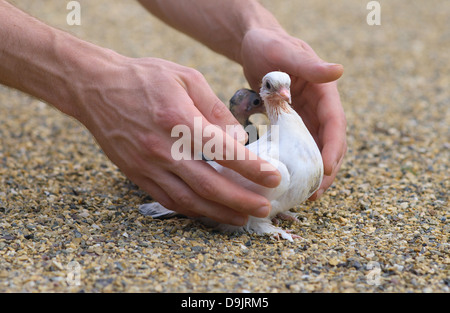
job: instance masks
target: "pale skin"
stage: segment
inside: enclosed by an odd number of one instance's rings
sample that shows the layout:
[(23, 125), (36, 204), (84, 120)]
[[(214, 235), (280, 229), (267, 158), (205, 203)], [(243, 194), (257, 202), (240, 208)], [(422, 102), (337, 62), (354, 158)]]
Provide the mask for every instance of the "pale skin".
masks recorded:
[[(176, 139), (171, 137), (171, 129), (176, 125), (188, 125), (192, 130), (194, 117), (203, 117), (203, 127), (212, 124), (217, 125), (225, 131), (227, 125), (238, 125), (237, 121), (213, 92), (203, 76), (196, 70), (157, 58), (133, 59), (74, 37), (69, 34), (51, 27), (33, 18), (4, 1), (0, 0), (0, 82), (39, 98), (79, 121), (89, 130), (105, 153), (127, 177), (167, 208), (191, 216), (206, 216), (222, 223), (244, 225), (249, 215), (264, 217), (270, 212), (270, 204), (268, 200), (227, 180), (202, 161), (174, 161), (170, 153), (171, 146)], [(142, 5), (169, 25), (193, 37), (215, 51), (242, 65), (246, 78), (253, 89), (258, 91), (261, 78), (269, 71), (280, 70), (292, 75), (292, 105), (302, 117), (319, 146), (323, 158), (325, 177), (319, 190), (311, 199), (316, 199), (331, 185), (342, 163), (346, 150), (346, 121), (335, 81), (343, 74), (343, 66), (322, 61), (306, 43), (287, 34), (272, 15), (255, 0), (238, 0), (216, 1), (140, 0)], [(267, 187), (276, 187), (280, 181), (278, 170), (259, 171), (264, 160), (238, 160), (217, 161), (238, 172), (249, 179)], [(236, 155), (246, 148), (238, 142), (245, 141), (243, 129), (237, 126), (238, 134), (234, 141)]]

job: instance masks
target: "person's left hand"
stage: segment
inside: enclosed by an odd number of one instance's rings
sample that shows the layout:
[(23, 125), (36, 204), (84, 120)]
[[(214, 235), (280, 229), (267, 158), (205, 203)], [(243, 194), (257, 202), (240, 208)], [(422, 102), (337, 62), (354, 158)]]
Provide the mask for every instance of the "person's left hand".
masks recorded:
[(240, 60), (245, 75), (252, 89), (259, 91), (261, 78), (268, 72), (278, 70), (288, 73), (291, 77), (292, 83), (291, 87), (292, 105), (302, 118), (315, 140), (321, 152), (324, 166), (324, 178), (319, 189), (310, 199), (315, 201), (332, 184), (342, 163), (347, 149), (346, 136), (346, 118), (341, 104), (336, 81), (343, 74), (343, 65), (327, 63), (321, 60), (308, 44), (297, 38), (290, 36), (282, 29), (259, 29), (248, 30), (242, 42)]

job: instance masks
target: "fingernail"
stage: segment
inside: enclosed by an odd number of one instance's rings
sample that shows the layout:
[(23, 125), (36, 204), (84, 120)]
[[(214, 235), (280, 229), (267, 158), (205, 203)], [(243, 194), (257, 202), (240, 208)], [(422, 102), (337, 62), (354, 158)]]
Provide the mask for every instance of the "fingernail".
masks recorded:
[(324, 62), (323, 65), (328, 66), (343, 66), (341, 64), (335, 63)]
[(271, 208), (268, 206), (264, 206), (259, 208), (255, 211), (255, 216), (258, 217), (262, 217), (260, 218), (267, 217), (269, 215)]
[(280, 184), (281, 178), (279, 175), (271, 175), (263, 179), (263, 185), (272, 188), (276, 187)]

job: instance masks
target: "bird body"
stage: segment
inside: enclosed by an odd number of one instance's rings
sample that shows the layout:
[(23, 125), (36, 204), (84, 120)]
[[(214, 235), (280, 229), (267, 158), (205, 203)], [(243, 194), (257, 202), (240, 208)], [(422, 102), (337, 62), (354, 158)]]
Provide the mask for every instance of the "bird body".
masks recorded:
[[(236, 172), (213, 161), (207, 162), (225, 177), (246, 188), (267, 198), (271, 203), (272, 210), (267, 218), (259, 218), (250, 216), (246, 225), (242, 226), (236, 226), (218, 223), (206, 217), (199, 218), (203, 223), (225, 232), (239, 232), (246, 231), (250, 233), (265, 234), (271, 234), (292, 241), (292, 236), (286, 231), (272, 224), (272, 219), (279, 214), (289, 214), (289, 209), (308, 199), (319, 187), (323, 177), (323, 166), (320, 152), (313, 138), (304, 124), (301, 118), (290, 106), (290, 79), (288, 75), (282, 72), (271, 72), (263, 78), (260, 94), (271, 124), (267, 132), (256, 141), (246, 146), (249, 150), (270, 163), (279, 170), (282, 178), (280, 184), (274, 188), (267, 188), (251, 181)], [(140, 206), (140, 211), (147, 215), (162, 216), (164, 211), (169, 214), (174, 212), (166, 209), (159, 204), (155, 202)]]

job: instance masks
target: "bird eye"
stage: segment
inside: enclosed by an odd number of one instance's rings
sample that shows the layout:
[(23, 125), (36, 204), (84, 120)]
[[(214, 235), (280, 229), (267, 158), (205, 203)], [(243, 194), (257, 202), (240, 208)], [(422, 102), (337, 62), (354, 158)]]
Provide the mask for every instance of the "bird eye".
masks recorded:
[(259, 99), (255, 99), (252, 104), (255, 106), (258, 106), (260, 104), (260, 100)]
[(271, 86), (269, 82), (266, 82), (266, 88), (270, 90)]

